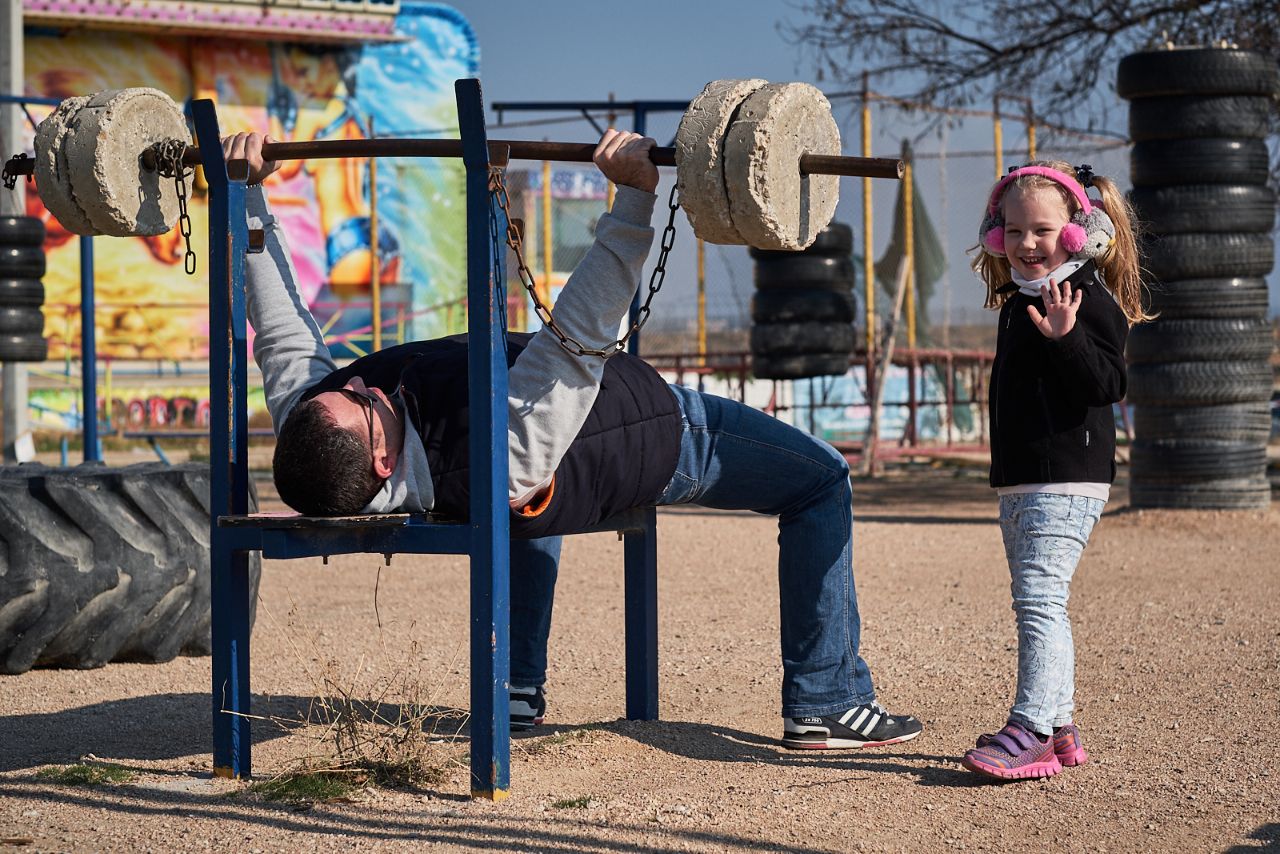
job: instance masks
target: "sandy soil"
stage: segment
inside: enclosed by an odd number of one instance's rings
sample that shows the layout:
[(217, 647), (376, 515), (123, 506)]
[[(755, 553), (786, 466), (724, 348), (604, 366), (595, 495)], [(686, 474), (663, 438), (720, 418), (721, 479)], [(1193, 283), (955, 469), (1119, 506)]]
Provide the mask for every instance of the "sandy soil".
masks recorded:
[[(956, 762), (977, 733), (999, 726), (1011, 696), (1015, 646), (1005, 565), (990, 493), (973, 471), (922, 468), (856, 487), (856, 561), (866, 654), (885, 705), (920, 716), (927, 729), (917, 741), (889, 749), (800, 753), (779, 748), (775, 524), (751, 515), (678, 511), (660, 513), (661, 723), (619, 721), (623, 707), (621, 545), (609, 534), (578, 537), (566, 544), (555, 622), (548, 725), (513, 744), (512, 796), (502, 804), (469, 801), (465, 741), (434, 743), (426, 754), (442, 779), (414, 790), (373, 790), (340, 802), (275, 803), (210, 775), (209, 659), (182, 659), (163, 665), (112, 665), (98, 671), (36, 671), (0, 683), (0, 848), (38, 851), (234, 849), (244, 851), (370, 850), (667, 851), (1175, 850), (1228, 852), (1280, 849), (1280, 754), (1271, 738), (1280, 717), (1280, 594), (1276, 589), (1280, 512), (1131, 512), (1121, 487), (1095, 534), (1073, 589), (1073, 616), (1078, 649), (1078, 718), (1094, 761), (1043, 782), (984, 784)], [(298, 725), (315, 699), (342, 690), (394, 708), (405, 702), (466, 706), (466, 563), (457, 558), (349, 556), (266, 564), (254, 640), (255, 711), (271, 719), (256, 724), (255, 771), (262, 779), (330, 748), (319, 727)], [(39, 769), (91, 755), (137, 771), (131, 782), (70, 788), (38, 777)]]

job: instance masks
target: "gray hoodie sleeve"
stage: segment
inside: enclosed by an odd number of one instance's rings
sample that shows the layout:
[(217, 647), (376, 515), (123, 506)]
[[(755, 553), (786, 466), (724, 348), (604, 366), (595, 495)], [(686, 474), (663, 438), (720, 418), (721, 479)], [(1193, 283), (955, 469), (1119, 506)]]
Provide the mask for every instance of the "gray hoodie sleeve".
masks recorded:
[[(595, 356), (575, 356), (563, 348), (554, 333), (544, 327), (537, 333), (509, 371), (509, 490), (512, 506), (522, 506), (550, 483), (552, 476), (595, 402), (604, 369), (604, 360)], [(638, 285), (655, 232), (650, 226), (656, 195), (620, 185), (611, 211), (598, 218), (595, 242), (569, 278), (554, 305), (553, 314), (564, 333), (597, 350), (616, 339)]]
[(316, 322), (297, 290), (295, 273), (284, 233), (269, 210), (262, 186), (247, 188), (246, 205), (250, 228), (262, 228), (265, 233), (265, 251), (248, 255), (246, 261), (246, 307), (249, 321), (255, 330), (253, 354), (263, 376), (264, 394), (274, 429), (278, 436), (286, 417), (306, 390), (336, 369)]

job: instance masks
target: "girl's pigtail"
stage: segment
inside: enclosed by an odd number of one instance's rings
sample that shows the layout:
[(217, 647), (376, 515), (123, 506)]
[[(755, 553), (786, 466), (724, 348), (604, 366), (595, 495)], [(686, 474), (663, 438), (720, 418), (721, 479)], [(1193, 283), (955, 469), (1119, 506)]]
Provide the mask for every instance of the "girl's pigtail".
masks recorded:
[(1110, 179), (1102, 177), (1093, 177), (1092, 185), (1100, 192), (1102, 207), (1113, 222), (1115, 229), (1115, 240), (1100, 264), (1106, 283), (1115, 296), (1119, 305), (1131, 324), (1135, 324), (1152, 319), (1153, 315), (1147, 313), (1144, 307), (1141, 267), (1135, 214), (1129, 202)]

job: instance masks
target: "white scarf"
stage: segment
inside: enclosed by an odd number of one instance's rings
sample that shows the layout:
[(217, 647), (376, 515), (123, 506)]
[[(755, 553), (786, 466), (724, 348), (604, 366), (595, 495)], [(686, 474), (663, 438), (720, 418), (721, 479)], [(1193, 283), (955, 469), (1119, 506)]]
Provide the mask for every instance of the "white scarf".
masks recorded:
[(1020, 293), (1034, 297), (1042, 296), (1040, 288), (1049, 284), (1050, 278), (1059, 285), (1087, 262), (1083, 260), (1069, 260), (1045, 276), (1035, 280), (1028, 280), (1022, 277), (1016, 270), (1011, 268), (1013, 282), (1018, 285)]

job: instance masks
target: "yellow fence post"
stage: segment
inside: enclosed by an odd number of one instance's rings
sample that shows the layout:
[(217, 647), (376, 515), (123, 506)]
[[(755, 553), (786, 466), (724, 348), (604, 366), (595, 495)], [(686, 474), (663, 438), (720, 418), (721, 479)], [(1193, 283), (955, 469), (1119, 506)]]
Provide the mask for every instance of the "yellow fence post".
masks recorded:
[(1003, 164), (1003, 154), (1002, 127), (1000, 113), (999, 97), (994, 98), (993, 115), (994, 142), (995, 162), (995, 180), (1000, 180), (1003, 176), (1004, 169)]
[[(872, 179), (868, 177), (862, 179), (864, 230), (864, 312), (866, 327), (865, 334), (868, 366), (876, 349), (875, 276), (872, 253), (873, 237), (873, 208)], [(871, 120), (869, 82), (869, 75), (864, 71), (863, 76), (862, 103), (862, 156), (871, 157)]]
[(697, 253), (697, 349), (700, 367), (706, 367), (707, 342), (706, 311), (705, 243), (705, 242), (700, 238), (696, 241)]
[[(372, 353), (381, 350), (382, 334), (381, 311), (380, 270), (378, 218), (377, 169), (377, 158), (372, 156), (369, 160), (370, 188), (370, 219), (371, 275), (370, 279), (371, 297)], [(375, 138), (373, 116), (369, 120), (369, 138)]]

